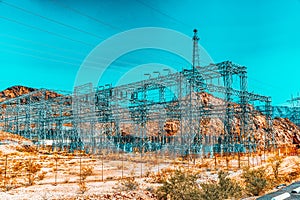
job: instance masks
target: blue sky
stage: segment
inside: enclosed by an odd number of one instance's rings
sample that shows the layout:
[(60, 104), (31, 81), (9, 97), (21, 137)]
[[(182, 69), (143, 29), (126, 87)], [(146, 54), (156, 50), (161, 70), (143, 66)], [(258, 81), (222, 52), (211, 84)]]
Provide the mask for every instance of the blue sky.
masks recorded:
[[(174, 0), (154, 1), (138, 0), (99, 0), (0, 0), (0, 62), (1, 69), (0, 90), (15, 85), (22, 85), (39, 88), (50, 88), (64, 90), (72, 90), (75, 78), (81, 64), (85, 58), (99, 43), (116, 34), (130, 29), (142, 27), (162, 27), (175, 30), (192, 37), (193, 28), (199, 29), (200, 43), (206, 50), (215, 62), (229, 60), (248, 68), (248, 83), (250, 91), (272, 96), (274, 105), (283, 104), (292, 94), (296, 95), (300, 90), (299, 86), (300, 58), (300, 0), (267, 0), (263, 1), (255, 0), (242, 1), (234, 0), (213, 0), (209, 1), (195, 0), (176, 1)], [(180, 60), (170, 62), (164, 61), (173, 58), (165, 52), (151, 50), (134, 52), (121, 57), (114, 65), (114, 71), (106, 72), (106, 80), (115, 83), (129, 68), (146, 63), (158, 63), (174, 65), (177, 70), (188, 65)]]

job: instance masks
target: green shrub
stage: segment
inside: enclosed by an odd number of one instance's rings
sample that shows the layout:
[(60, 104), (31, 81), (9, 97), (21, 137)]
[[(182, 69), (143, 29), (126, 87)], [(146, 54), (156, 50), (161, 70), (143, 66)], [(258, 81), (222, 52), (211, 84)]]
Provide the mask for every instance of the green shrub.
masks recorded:
[(37, 163), (33, 160), (29, 159), (30, 160), (25, 160), (24, 165), (25, 169), (27, 173), (28, 179), (28, 183), (29, 185), (33, 185), (36, 178), (36, 174), (41, 170), (41, 165)]
[(124, 177), (126, 178), (122, 179), (120, 183), (121, 183), (121, 185), (120, 189), (124, 191), (128, 191), (135, 190), (139, 187), (139, 183), (135, 180), (135, 177)]
[(218, 182), (206, 183), (200, 184), (201, 188), (200, 199), (207, 200), (220, 200), (232, 198), (240, 198), (242, 195), (242, 187), (240, 186), (234, 181), (227, 177), (228, 175), (229, 174), (222, 171), (221, 170), (218, 174)]
[(270, 157), (268, 160), (270, 164), (269, 165), (271, 166), (274, 177), (277, 182), (280, 182), (279, 172), (279, 168), (280, 168), (283, 161), (283, 159), (278, 155), (273, 156), (275, 157)]
[(171, 199), (174, 200), (199, 200), (200, 196), (200, 191), (198, 186), (196, 182), (197, 178), (196, 175), (188, 174), (183, 171), (179, 170), (177, 170), (167, 179), (162, 181), (162, 186), (159, 187), (156, 192), (158, 199), (163, 200)]
[(244, 180), (246, 185), (245, 189), (248, 194), (250, 195), (257, 196), (261, 194), (264, 189), (266, 189), (268, 183), (267, 180), (265, 172), (265, 168), (261, 167), (257, 169), (248, 169), (250, 168), (244, 169), (242, 176), (242, 177)]

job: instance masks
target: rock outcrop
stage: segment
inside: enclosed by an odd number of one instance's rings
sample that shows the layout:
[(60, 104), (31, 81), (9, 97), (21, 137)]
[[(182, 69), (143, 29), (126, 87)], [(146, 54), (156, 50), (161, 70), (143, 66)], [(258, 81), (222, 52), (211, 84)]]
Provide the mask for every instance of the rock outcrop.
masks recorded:
[[(34, 88), (23, 86), (12, 86), (0, 92), (0, 102), (3, 102), (7, 100), (21, 96), (35, 91), (37, 91), (39, 90)], [(42, 92), (38, 92), (33, 96), (35, 101), (38, 101), (42, 99), (48, 99), (55, 98), (62, 95), (55, 92), (50, 91), (46, 90), (44, 95)]]
[(14, 86), (10, 87), (0, 92), (0, 102), (2, 102), (9, 99), (14, 98), (15, 98), (22, 95), (27, 94), (36, 90), (36, 89), (28, 87), (22, 86)]

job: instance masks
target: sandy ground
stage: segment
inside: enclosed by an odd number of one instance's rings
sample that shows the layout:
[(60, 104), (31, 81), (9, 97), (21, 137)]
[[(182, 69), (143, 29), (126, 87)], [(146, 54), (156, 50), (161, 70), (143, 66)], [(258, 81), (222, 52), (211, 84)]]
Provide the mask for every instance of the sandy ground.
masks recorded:
[[(109, 181), (105, 182), (99, 182), (87, 183), (86, 185), (88, 189), (83, 195), (80, 191), (78, 184), (61, 184), (56, 186), (52, 185), (36, 185), (28, 187), (24, 187), (11, 190), (7, 192), (0, 192), (0, 200), (34, 200), (57, 199), (74, 199), (87, 198), (88, 196), (92, 196), (100, 198), (100, 197), (105, 198), (104, 194), (119, 196), (120, 196), (122, 200), (122, 196), (126, 196), (127, 192), (123, 192), (118, 189), (118, 181)], [(147, 184), (141, 181), (140, 182), (140, 186), (141, 190), (137, 190), (135, 195), (143, 198), (144, 199), (154, 199), (149, 196), (142, 191), (145, 190)]]
[[(142, 155), (133, 153), (129, 154), (124, 154), (114, 153), (96, 156), (84, 155), (54, 154), (50, 154), (46, 152), (38, 152), (23, 148), (22, 144), (10, 143), (0, 144), (0, 153), (1, 157), (0, 161), (1, 175), (3, 181), (6, 175), (8, 181), (13, 180), (16, 182), (4, 183), (10, 187), (8, 191), (4, 191), (0, 192), (0, 200), (23, 200), (65, 199), (69, 200), (76, 199), (140, 199), (150, 200), (155, 198), (151, 192), (160, 184), (149, 182), (150, 177), (162, 170), (173, 170), (181, 167), (196, 172), (200, 173), (198, 182), (206, 182), (210, 180), (217, 180), (217, 172), (221, 169), (227, 169), (226, 161), (224, 157), (218, 157), (217, 160), (210, 158), (199, 158), (194, 161), (196, 162), (183, 160), (179, 158), (158, 157), (155, 153)], [(231, 157), (228, 166), (228, 171), (231, 178), (238, 179), (242, 173), (242, 167), (248, 166), (252, 167), (269, 166), (268, 160), (273, 154), (267, 154), (263, 156), (254, 155), (252, 156), (242, 156), (239, 170), (237, 156)], [(280, 169), (280, 174), (285, 174), (300, 166), (300, 158), (297, 156), (284, 157)], [(28, 172), (23, 164), (29, 160), (40, 166), (40, 170), (36, 171), (34, 185), (28, 187)], [(121, 186), (121, 181), (130, 176), (134, 176), (139, 185), (135, 191), (125, 191)], [(79, 180), (84, 171), (88, 167), (92, 167), (92, 174), (85, 179), (87, 190), (82, 194), (79, 185)], [(22, 167), (16, 170), (14, 166), (20, 163)], [(38, 179), (40, 174), (44, 174), (44, 178)], [(3, 186), (4, 182), (2, 181), (2, 188), (5, 190)]]

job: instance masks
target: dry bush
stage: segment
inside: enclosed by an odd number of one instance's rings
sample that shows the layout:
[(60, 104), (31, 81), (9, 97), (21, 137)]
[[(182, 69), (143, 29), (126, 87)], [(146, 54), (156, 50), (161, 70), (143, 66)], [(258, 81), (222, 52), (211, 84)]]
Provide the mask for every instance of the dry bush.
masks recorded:
[(272, 157), (271, 156), (268, 160), (270, 168), (271, 167), (274, 178), (277, 182), (281, 180), (278, 179), (280, 178), (279, 175), (279, 170), (281, 165), (283, 161), (282, 157), (278, 156), (280, 155), (276, 155)]
[(145, 177), (150, 177), (153, 166), (151, 165), (147, 165), (146, 163), (146, 168)]
[(84, 180), (89, 176), (91, 176), (93, 174), (94, 168), (91, 166), (85, 166), (87, 167), (83, 167), (81, 170), (81, 179)]
[(14, 162), (11, 169), (11, 174), (13, 178), (18, 176), (19, 173), (23, 170), (24, 166), (23, 161), (17, 161), (19, 160), (15, 161)]
[(87, 190), (88, 192), (88, 187), (87, 187), (85, 182), (83, 181), (82, 181), (78, 183), (79, 188), (79, 192), (82, 194), (84, 194)]
[(151, 173), (150, 172), (149, 177), (151, 179), (147, 180), (147, 182), (152, 183), (162, 183), (166, 180), (173, 174), (175, 170), (172, 168), (166, 168), (164, 169), (163, 169), (156, 173)]
[(139, 183), (135, 180), (135, 177), (126, 177), (122, 179), (119, 184), (120, 184), (119, 189), (121, 189), (123, 191), (130, 191), (135, 190), (139, 187)]
[(218, 174), (218, 179), (220, 179), (216, 182), (208, 183), (204, 183), (200, 184), (201, 188), (200, 197), (199, 199), (208, 200), (213, 200), (234, 199), (239, 199), (242, 195), (242, 187), (235, 181), (227, 177), (228, 175), (229, 174), (222, 171), (221, 170)]
[(3, 186), (3, 189), (6, 191), (8, 191), (12, 189), (17, 188), (18, 183), (16, 179), (15, 178), (11, 178), (7, 177), (8, 178), (4, 179), (5, 183)]
[(281, 178), (284, 182), (289, 182), (287, 183), (294, 181), (292, 180), (297, 180), (300, 176), (300, 163), (298, 159), (293, 159), (293, 162), (294, 166), (292, 167), (292, 171), (289, 172), (284, 174), (283, 175)]
[(135, 174), (134, 170), (132, 170), (129, 177), (126, 177), (120, 180), (118, 189), (122, 190), (123, 191), (130, 191), (135, 190), (139, 187), (139, 183), (135, 180), (134, 174)]
[(27, 173), (28, 179), (28, 183), (29, 185), (33, 185), (36, 178), (37, 172), (39, 172), (41, 169), (41, 165), (30, 159), (29, 160), (25, 160), (24, 164), (25, 170)]
[(248, 195), (252, 195), (256, 196), (260, 195), (263, 191), (267, 189), (268, 183), (267, 176), (266, 178), (265, 168), (261, 167), (260, 168), (254, 169), (245, 168), (243, 172), (242, 177), (243, 178), (246, 185), (245, 190), (246, 191)]
[(200, 198), (200, 190), (196, 181), (197, 180), (197, 176), (192, 174), (189, 174), (185, 172), (180, 170), (176, 170), (176, 171), (172, 173), (170, 177), (169, 177), (163, 181), (162, 182), (162, 186), (158, 187), (157, 191), (156, 192), (158, 199), (163, 200), (171, 199), (174, 200), (182, 200), (186, 199), (193, 200), (199, 200)]
[(44, 179), (47, 173), (47, 172), (44, 171), (38, 174), (38, 180), (40, 180), (40, 181)]

